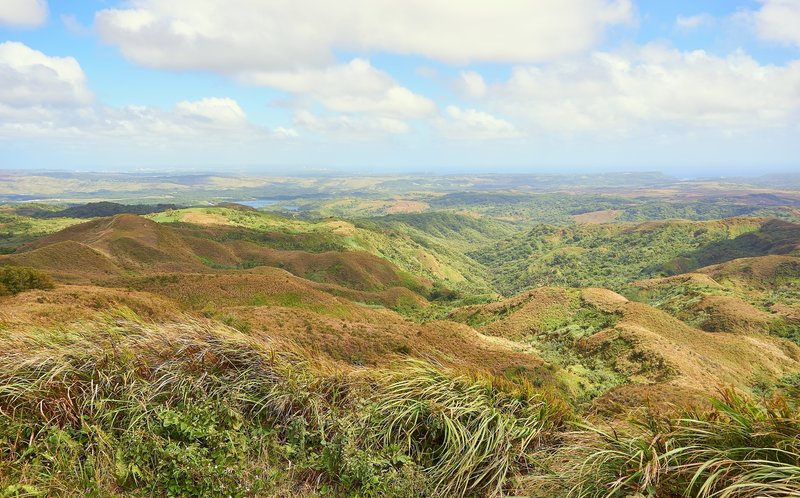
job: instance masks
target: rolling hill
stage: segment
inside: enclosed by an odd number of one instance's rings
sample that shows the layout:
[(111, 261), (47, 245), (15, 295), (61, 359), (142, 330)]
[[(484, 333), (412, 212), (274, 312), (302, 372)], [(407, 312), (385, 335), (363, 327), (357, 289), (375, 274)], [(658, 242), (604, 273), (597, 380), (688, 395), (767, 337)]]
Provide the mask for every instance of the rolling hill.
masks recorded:
[(503, 294), (510, 295), (531, 287), (546, 285), (577, 287), (598, 286), (620, 289), (628, 282), (639, 279), (682, 273), (705, 266), (747, 256), (797, 253), (800, 236), (800, 224), (757, 218), (734, 218), (721, 220), (699, 222), (679, 221), (662, 221), (633, 224), (623, 223), (561, 227), (543, 225), (468, 254), (486, 266), (493, 276), (494, 287)]
[[(232, 204), (207, 208), (170, 209), (145, 215), (121, 214), (71, 225), (37, 238), (0, 257), (10, 276), (38, 269), (52, 276), (57, 285), (31, 285), (0, 300), (0, 496), (55, 494), (67, 489), (86, 495), (151, 494), (243, 496), (567, 496), (587, 460), (586, 451), (617, 455), (631, 466), (656, 444), (676, 448), (679, 436), (694, 452), (708, 444), (680, 433), (689, 420), (723, 435), (727, 429), (766, 448), (761, 464), (795, 442), (800, 367), (800, 225), (766, 218), (605, 223), (608, 214), (590, 210), (579, 225), (537, 225), (436, 209), (348, 221), (330, 218), (308, 220), (271, 214)], [(755, 429), (729, 429), (738, 422)], [(613, 423), (613, 430), (592, 428)]]

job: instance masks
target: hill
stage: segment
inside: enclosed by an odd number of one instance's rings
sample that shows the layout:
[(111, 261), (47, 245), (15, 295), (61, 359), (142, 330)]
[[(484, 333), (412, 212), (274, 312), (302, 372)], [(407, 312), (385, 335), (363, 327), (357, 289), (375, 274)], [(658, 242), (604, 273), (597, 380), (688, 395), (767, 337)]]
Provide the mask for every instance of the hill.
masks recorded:
[(632, 280), (682, 273), (704, 266), (746, 256), (797, 253), (800, 236), (800, 224), (757, 218), (735, 218), (723, 220), (698, 222), (682, 221), (663, 221), (634, 224), (624, 223), (562, 227), (544, 225), (468, 254), (486, 266), (493, 276), (493, 283), (498, 290), (507, 295), (535, 286), (557, 285), (573, 287), (599, 286), (619, 289)]
[(166, 212), (150, 216), (153, 220), (171, 227), (199, 230), (201, 237), (223, 242), (230, 240), (241, 240), (255, 243), (273, 249), (312, 252), (334, 252), (362, 251), (392, 263), (406, 274), (424, 278), (447, 288), (471, 291), (478, 289), (488, 292), (485, 281), (478, 275), (474, 275), (469, 271), (477, 265), (464, 256), (439, 246), (425, 246), (404, 230), (389, 230), (374, 226), (366, 226), (336, 219), (325, 219), (308, 221), (255, 211), (245, 211), (226, 208), (192, 208)]
[(425, 295), (433, 288), (431, 282), (403, 272), (392, 263), (364, 251), (349, 250), (312, 253), (305, 251), (276, 249), (269, 247), (274, 239), (259, 232), (222, 226), (212, 230), (194, 227), (175, 228), (133, 215), (119, 215), (111, 218), (103, 218), (72, 226), (21, 247), (15, 254), (0, 257), (0, 263), (33, 266), (48, 270), (65, 281), (97, 282), (127, 274), (147, 274), (171, 272), (213, 273), (217, 271), (242, 270), (259, 266), (271, 266), (283, 268), (303, 278), (359, 291), (382, 291), (397, 287), (404, 287)]
[(643, 303), (633, 302), (620, 295), (606, 289), (588, 289), (540, 288), (500, 302), (455, 309), (450, 318), (472, 325), (485, 334), (504, 337), (531, 347), (546, 360), (560, 366), (556, 376), (567, 384), (578, 399), (589, 400), (605, 394), (595, 405), (602, 406), (609, 398), (632, 407), (642, 403), (648, 397), (685, 402), (701, 393), (711, 394), (719, 385), (735, 385), (747, 390), (763, 381), (774, 382), (800, 367), (800, 347), (787, 341), (767, 335), (765, 330), (752, 330), (748, 338), (721, 331), (714, 333), (691, 327), (666, 313)]
[(133, 214), (142, 215), (154, 213), (176, 208), (175, 204), (157, 204), (153, 205), (145, 204), (128, 205), (105, 201), (93, 202), (71, 206), (66, 208), (57, 210), (49, 209), (44, 209), (37, 207), (23, 207), (16, 209), (16, 213), (25, 216), (29, 216), (35, 218), (82, 218), (80, 219), (114, 216), (120, 214)]
[(800, 256), (771, 255), (758, 257), (742, 258), (698, 269), (693, 272), (664, 278), (650, 279), (631, 283), (624, 292), (633, 299), (643, 301), (666, 311), (688, 323), (706, 330), (733, 332), (768, 331), (800, 343)]
[[(607, 474), (627, 475), (607, 462), (590, 472), (583, 463), (613, 453), (635, 467), (644, 450), (664, 443), (652, 451), (678, 459), (719, 443), (680, 432), (690, 422), (723, 434), (742, 421), (758, 429), (758, 464), (774, 470), (775, 448), (788, 448), (800, 430), (793, 397), (800, 389), (800, 346), (788, 340), (796, 320), (799, 272), (796, 224), (754, 218), (696, 222), (603, 223), (529, 228), (480, 216), (430, 211), (356, 220), (302, 220), (229, 205), (164, 211), (146, 217), (124, 214), (74, 225), (31, 242), (0, 258), (0, 265), (29, 266), (51, 274), (57, 285), (0, 296), (0, 449), (0, 494), (126, 495), (131, 494), (248, 496), (566, 496), (574, 486), (606, 486)], [(502, 290), (536, 285), (554, 274), (576, 285), (590, 281), (605, 282), (621, 292), (597, 287), (538, 286), (503, 300), (491, 294), (490, 280)], [(614, 430), (591, 429), (598, 420), (614, 424)], [(676, 489), (690, 496), (693, 484), (682, 481)], [(737, 394), (710, 398), (726, 387)], [(626, 421), (634, 415), (645, 417), (639, 426)], [(781, 431), (767, 431), (772, 416)], [(787, 433), (774, 441), (759, 435)]]

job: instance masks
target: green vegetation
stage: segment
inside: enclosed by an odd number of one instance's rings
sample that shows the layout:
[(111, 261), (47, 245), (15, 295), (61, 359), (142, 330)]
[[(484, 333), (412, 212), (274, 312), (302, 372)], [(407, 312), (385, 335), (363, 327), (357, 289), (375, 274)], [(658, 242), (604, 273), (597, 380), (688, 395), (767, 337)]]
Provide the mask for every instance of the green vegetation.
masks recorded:
[(15, 210), (5, 206), (0, 206), (0, 253), (11, 253), (19, 247), (48, 234), (54, 233), (75, 224), (82, 222), (83, 220), (68, 218), (54, 218), (40, 219), (16, 214)]
[(364, 251), (384, 259), (396, 265), (408, 274), (429, 279), (451, 289), (484, 292), (489, 292), (478, 264), (452, 248), (435, 242), (430, 236), (426, 240), (404, 230), (393, 230), (372, 222), (356, 223), (333, 219), (306, 221), (257, 211), (216, 207), (212, 208), (195, 208), (167, 211), (148, 216), (155, 221), (177, 227), (196, 228), (198, 224), (214, 227), (234, 227), (226, 230), (216, 230), (206, 236), (218, 242), (235, 241), (245, 241), (280, 250), (301, 250), (311, 252), (338, 251)]
[(176, 208), (175, 204), (162, 204), (150, 205), (146, 204), (128, 205), (104, 201), (102, 202), (93, 202), (69, 207), (59, 210), (54, 210), (50, 207), (43, 208), (34, 206), (18, 208), (16, 212), (21, 215), (29, 216), (35, 218), (89, 218), (113, 216), (119, 214), (133, 214), (142, 215), (154, 213)]
[(800, 418), (796, 407), (779, 398), (763, 404), (727, 391), (721, 399), (714, 400), (712, 411), (693, 410), (669, 416), (644, 411), (633, 419), (631, 428), (618, 431), (590, 427), (573, 445), (573, 462), (577, 471), (570, 476), (575, 482), (569, 494), (579, 497), (647, 496), (740, 497), (760, 496), (783, 497), (797, 496), (800, 489)]
[(471, 377), (414, 363), (387, 373), (332, 372), (323, 365), (311, 364), (299, 353), (250, 338), (234, 330), (195, 322), (158, 326), (146, 325), (126, 310), (106, 320), (72, 329), (0, 336), (0, 490), (5, 494), (107, 495), (122, 492), (164, 495), (247, 496), (278, 493), (371, 496), (461, 495), (501, 490), (531, 466), (532, 451), (548, 443), (564, 422), (563, 402), (529, 387), (487, 377)]
[[(800, 496), (800, 254), (799, 195), (782, 185), (677, 181), (658, 174), (569, 176), (549, 175), (263, 179), (181, 176), (135, 182), (129, 177), (13, 177), (30, 191), (61, 192), (59, 204), (8, 204), (0, 211), (0, 352), (0, 496), (180, 496), (497, 497), (501, 496), (642, 498)], [(116, 202), (77, 203), (102, 187)], [(263, 210), (236, 203), (262, 200)], [(146, 196), (161, 205), (137, 205)]]
[(13, 266), (0, 266), (0, 296), (4, 295), (13, 294), (33, 289), (48, 289), (53, 288), (54, 284), (52, 278), (47, 274), (33, 268)]
[(534, 286), (605, 287), (619, 289), (632, 280), (681, 273), (703, 266), (740, 257), (792, 252), (798, 236), (799, 225), (746, 218), (705, 222), (655, 222), (636, 225), (624, 224), (584, 225), (573, 227), (538, 226), (526, 233), (470, 253), (477, 260), (487, 266), (493, 275), (496, 288), (504, 294), (509, 295)]

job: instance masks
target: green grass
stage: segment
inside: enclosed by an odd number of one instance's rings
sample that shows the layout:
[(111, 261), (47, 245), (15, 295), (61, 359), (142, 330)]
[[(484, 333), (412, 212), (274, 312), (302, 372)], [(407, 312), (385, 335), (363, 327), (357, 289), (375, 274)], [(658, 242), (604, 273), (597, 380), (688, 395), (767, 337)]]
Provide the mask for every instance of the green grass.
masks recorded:
[(761, 403), (731, 392), (724, 392), (721, 398), (713, 400), (713, 410), (688, 410), (671, 417), (643, 412), (633, 419), (631, 429), (621, 433), (589, 426), (572, 447), (575, 472), (569, 476), (573, 481), (569, 495), (580, 497), (606, 497), (641, 496), (654, 497), (689, 496), (701, 498), (756, 497), (760, 496), (781, 497), (799, 496), (800, 492), (800, 417), (796, 408), (784, 400), (777, 399)]
[(207, 496), (441, 496), (485, 495), (512, 485), (516, 476), (529, 471), (531, 451), (553, 439), (564, 418), (563, 403), (527, 386), (485, 377), (470, 376), (415, 363), (391, 371), (341, 370), (309, 360), (291, 345), (263, 342), (221, 325), (194, 321), (157, 325), (144, 324), (124, 308), (104, 320), (58, 329), (0, 334), (0, 496), (108, 496), (112, 495)]
[(0, 253), (12, 253), (19, 247), (46, 235), (56, 232), (75, 224), (81, 223), (87, 220), (72, 218), (56, 218), (42, 219), (16, 214), (14, 209), (7, 206), (0, 206)]

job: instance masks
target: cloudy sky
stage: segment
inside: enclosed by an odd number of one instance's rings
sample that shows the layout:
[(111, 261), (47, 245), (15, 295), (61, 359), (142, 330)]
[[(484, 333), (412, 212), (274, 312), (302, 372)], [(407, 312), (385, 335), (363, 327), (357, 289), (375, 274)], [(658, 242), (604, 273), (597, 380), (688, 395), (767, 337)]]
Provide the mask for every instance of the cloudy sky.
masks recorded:
[(800, 169), (800, 0), (636, 0), (127, 0), (0, 0), (0, 168), (106, 170), (201, 169), (287, 173), (329, 169), (365, 172), (553, 171), (656, 170), (686, 174), (757, 173)]

